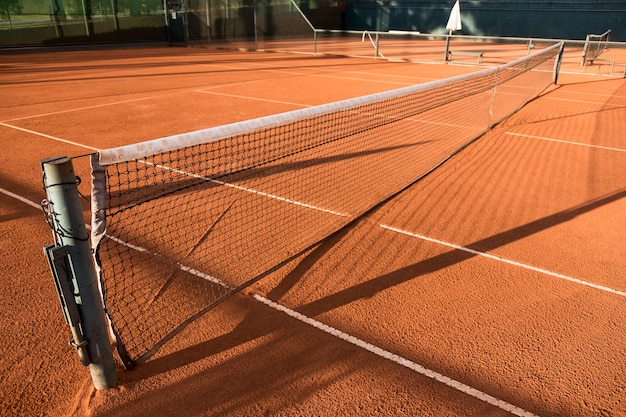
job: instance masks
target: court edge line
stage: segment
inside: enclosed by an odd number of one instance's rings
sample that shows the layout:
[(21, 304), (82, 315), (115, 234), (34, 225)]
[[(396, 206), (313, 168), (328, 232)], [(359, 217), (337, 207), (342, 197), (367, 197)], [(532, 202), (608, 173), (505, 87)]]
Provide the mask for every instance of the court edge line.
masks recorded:
[[(393, 353), (336, 329), (256, 294), (252, 294), (253, 298), (302, 322), (379, 356), (385, 359), (389, 360), (459, 391), (517, 416), (522, 417), (539, 417), (534, 414), (462, 383)], [(224, 286), (222, 281), (216, 278), (202, 273), (179, 263), (179, 268), (199, 277)], [(40, 205), (0, 187), (0, 192), (17, 199), (39, 210)], [(126, 244), (118, 239), (112, 238), (120, 243)], [(394, 229), (380, 225), (382, 228)], [(135, 248), (144, 251), (146, 250), (142, 248)], [(437, 243), (441, 243), (433, 239)]]
[(408, 359), (355, 337), (300, 313), (257, 294), (251, 294), (254, 299), (268, 306), (308, 325), (356, 346), (382, 358), (393, 362), (454, 389), (519, 417), (537, 417), (537, 415), (499, 399), (479, 390), (416, 363)]
[(479, 251), (429, 237), (390, 226), (382, 224), (378, 225), (384, 229), (437, 244), (472, 254), (501, 262), (561, 279), (616, 295), (626, 297), (626, 292), (575, 278), (530, 265), (488, 253)]
[(621, 152), (626, 152), (626, 149), (615, 148), (596, 145), (587, 144), (569, 141), (552, 138), (524, 134), (512, 132), (505, 132), (506, 135), (522, 137), (533, 139), (537, 139), (567, 144), (573, 145), (593, 148)]

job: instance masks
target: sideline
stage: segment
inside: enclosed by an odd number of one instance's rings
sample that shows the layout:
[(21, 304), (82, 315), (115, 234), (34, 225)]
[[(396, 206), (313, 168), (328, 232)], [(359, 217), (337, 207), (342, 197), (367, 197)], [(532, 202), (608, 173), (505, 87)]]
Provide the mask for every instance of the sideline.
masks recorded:
[(101, 149), (96, 148), (86, 145), (64, 139), (49, 135), (39, 132), (27, 129), (1, 122), (0, 121), (0, 125), (17, 130), (31, 134), (43, 137), (60, 142), (91, 150), (95, 151), (99, 151)]
[[(266, 305), (291, 317), (385, 359), (393, 362), (463, 393), (519, 417), (539, 417), (533, 413), (499, 399), (465, 384), (416, 363), (408, 359), (367, 342), (349, 334), (325, 324), (257, 294), (252, 294), (252, 298)], [(421, 239), (477, 255), (542, 273), (626, 297), (626, 293), (556, 273), (543, 269), (524, 264), (504, 258), (413, 233), (381, 224), (381, 228), (398, 233)], [(4, 189), (0, 188), (0, 192), (5, 194), (38, 209), (39, 205), (25, 198)], [(188, 268), (188, 272), (204, 279), (208, 278), (194, 269)], [(217, 280), (219, 284), (224, 285), (221, 281)], [(178, 266), (182, 268), (187, 268), (183, 265)]]
[(372, 353), (382, 358), (392, 361), (413, 371), (475, 398), (519, 417), (537, 417), (537, 415), (499, 399), (479, 390), (448, 377), (437, 372), (424, 367), (410, 360), (357, 338), (302, 314), (268, 299), (257, 294), (252, 294), (252, 297), (256, 300), (267, 305), (272, 308), (313, 327), (324, 332)]
[(3, 188), (0, 188), (0, 193), (4, 194), (15, 199), (19, 200), (19, 201), (39, 210), (40, 212), (42, 209), (41, 204), (38, 204), (28, 199), (17, 194), (11, 192)]

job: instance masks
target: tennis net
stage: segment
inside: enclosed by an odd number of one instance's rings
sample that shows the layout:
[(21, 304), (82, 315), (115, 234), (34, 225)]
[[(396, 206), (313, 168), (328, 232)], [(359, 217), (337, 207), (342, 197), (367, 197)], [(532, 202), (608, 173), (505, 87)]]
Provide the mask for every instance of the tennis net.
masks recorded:
[(214, 128), (102, 151), (92, 156), (92, 241), (104, 302), (121, 359), (127, 368), (150, 357), (159, 347), (196, 318), (236, 292), (275, 271), (420, 179), (555, 82), (562, 45), (557, 44), (524, 58), (499, 67), (457, 77)]
[(594, 34), (587, 34), (585, 42), (583, 49), (582, 65), (584, 66), (591, 62), (591, 64), (595, 60), (607, 49), (611, 34), (611, 30), (607, 30), (607, 31), (600, 35)]

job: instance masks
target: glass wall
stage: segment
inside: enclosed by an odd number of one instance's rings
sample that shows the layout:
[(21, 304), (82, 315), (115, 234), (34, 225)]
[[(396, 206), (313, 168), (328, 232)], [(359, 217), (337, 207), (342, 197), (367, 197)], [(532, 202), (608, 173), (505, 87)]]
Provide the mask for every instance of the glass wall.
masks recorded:
[(289, 36), (311, 33), (311, 25), (319, 28), (338, 29), (342, 28), (341, 19), (345, 10), (344, 0), (230, 0), (0, 0), (0, 47), (150, 41), (168, 41), (172, 44), (186, 43), (190, 41), (211, 41)]
[(167, 34), (163, 0), (0, 0), (0, 46), (54, 45), (59, 44), (96, 43), (154, 40), (167, 40)]

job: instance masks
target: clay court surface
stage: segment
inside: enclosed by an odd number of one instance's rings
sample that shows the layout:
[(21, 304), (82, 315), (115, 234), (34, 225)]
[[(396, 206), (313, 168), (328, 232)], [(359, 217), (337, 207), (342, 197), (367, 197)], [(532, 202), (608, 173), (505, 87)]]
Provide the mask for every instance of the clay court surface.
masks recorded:
[[(0, 249), (0, 353), (0, 414), (14, 416), (189, 416), (193, 415), (350, 416), (354, 415), (479, 416), (533, 415), (546, 416), (626, 416), (626, 248), (624, 241), (626, 226), (626, 79), (616, 77), (562, 74), (557, 84), (425, 178), (354, 225), (202, 316), (133, 371), (119, 367), (119, 387), (95, 392), (88, 373), (68, 344), (69, 337), (42, 248), (53, 239), (39, 205), (44, 196), (40, 160), (57, 155), (77, 156), (103, 149), (393, 89), (474, 71), (481, 67), (290, 54), (229, 52), (195, 48), (152, 48), (17, 53), (0, 55)], [(88, 195), (88, 173), (82, 157), (75, 167), (84, 180), (80, 190)]]

